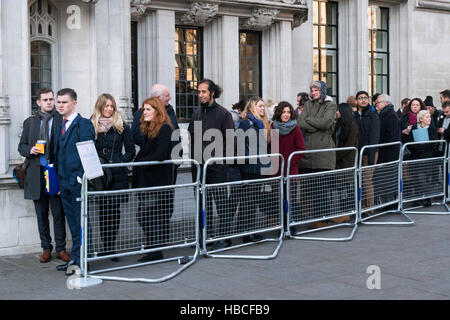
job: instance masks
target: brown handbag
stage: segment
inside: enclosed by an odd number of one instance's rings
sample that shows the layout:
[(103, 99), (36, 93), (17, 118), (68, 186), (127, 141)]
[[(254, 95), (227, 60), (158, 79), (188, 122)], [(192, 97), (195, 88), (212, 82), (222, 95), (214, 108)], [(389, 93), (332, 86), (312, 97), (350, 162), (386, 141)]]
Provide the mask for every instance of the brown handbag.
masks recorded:
[(27, 157), (24, 162), (15, 166), (13, 170), (13, 176), (19, 184), (20, 189), (24, 189), (25, 184), (26, 176), (27, 169), (30, 163), (30, 162)]

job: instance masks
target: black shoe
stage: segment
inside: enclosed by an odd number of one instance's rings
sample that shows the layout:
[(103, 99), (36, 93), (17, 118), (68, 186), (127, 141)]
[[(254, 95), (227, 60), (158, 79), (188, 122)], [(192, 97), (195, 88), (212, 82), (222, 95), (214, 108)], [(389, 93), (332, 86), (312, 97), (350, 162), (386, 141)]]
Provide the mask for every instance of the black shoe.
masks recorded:
[(229, 247), (232, 245), (232, 241), (229, 239), (225, 240), (222, 240), (218, 241), (213, 245), (211, 249), (212, 251), (221, 249)]
[(59, 271), (67, 271), (71, 266), (75, 266), (79, 267), (79, 264), (73, 260), (70, 260), (70, 261), (64, 264), (59, 265), (55, 268)]
[(144, 255), (142, 258), (138, 259), (138, 262), (148, 262), (152, 261), (159, 260), (163, 259), (163, 255), (162, 251), (154, 251), (156, 252), (151, 252)]
[(258, 242), (264, 240), (264, 237), (260, 234), (251, 234), (253, 235), (245, 236), (243, 238), (243, 242), (245, 243), (254, 242)]
[(431, 199), (424, 199), (426, 200), (422, 200), (421, 203), (423, 207), (430, 207), (432, 204)]

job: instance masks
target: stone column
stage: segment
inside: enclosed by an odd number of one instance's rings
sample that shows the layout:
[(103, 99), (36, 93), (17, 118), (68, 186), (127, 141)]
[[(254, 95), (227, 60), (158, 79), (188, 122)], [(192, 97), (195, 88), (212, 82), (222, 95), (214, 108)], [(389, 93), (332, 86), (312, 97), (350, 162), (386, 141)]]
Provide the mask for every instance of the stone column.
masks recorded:
[(21, 160), (17, 148), (22, 130), (22, 126), (23, 120), (29, 116), (31, 112), (31, 101), (30, 56), (28, 0), (7, 1), (3, 0), (1, 2), (0, 23), (0, 57), (1, 62), (0, 89), (0, 160), (0, 173), (7, 173), (9, 165), (16, 163)]
[(97, 61), (98, 73), (97, 78), (98, 94), (103, 93), (110, 93), (115, 97), (118, 107), (127, 119), (131, 119), (132, 115), (131, 103), (130, 99), (131, 95), (131, 36), (130, 13), (130, 5), (129, 1), (106, 0), (98, 2), (95, 6), (95, 22), (97, 45)]
[(0, 1), (0, 174), (7, 174), (9, 167), (9, 127), (11, 122), (9, 114), (9, 100), (6, 94), (6, 82), (3, 75), (6, 75), (6, 70), (3, 57), (4, 56), (3, 52), (4, 32), (3, 24), (5, 20), (3, 16), (4, 12), (3, 7), (3, 1)]
[(355, 94), (359, 90), (368, 90), (369, 57), (368, 56), (368, 39), (369, 39), (367, 11), (368, 7), (368, 0), (362, 0), (358, 1), (349, 1), (349, 18), (348, 22), (349, 24), (348, 30), (349, 48), (348, 55), (349, 71), (349, 83), (350, 93)]
[(239, 21), (238, 17), (230, 16), (223, 16), (214, 20), (204, 27), (204, 77), (212, 80), (222, 87), (223, 91), (222, 95), (217, 101), (220, 105), (231, 110), (232, 104), (239, 101)]
[(267, 30), (262, 33), (262, 73), (263, 91), (262, 95), (264, 100), (272, 99), (276, 103), (283, 100), (295, 102), (295, 96), (292, 96), (292, 38), (291, 23), (286, 21), (281, 21), (274, 24)]
[(138, 74), (139, 92), (139, 102), (150, 96), (152, 84), (159, 83), (166, 85), (169, 88), (172, 98), (170, 102), (175, 108), (175, 26), (175, 12), (167, 10), (157, 10), (142, 18), (138, 25), (138, 60), (139, 70)]

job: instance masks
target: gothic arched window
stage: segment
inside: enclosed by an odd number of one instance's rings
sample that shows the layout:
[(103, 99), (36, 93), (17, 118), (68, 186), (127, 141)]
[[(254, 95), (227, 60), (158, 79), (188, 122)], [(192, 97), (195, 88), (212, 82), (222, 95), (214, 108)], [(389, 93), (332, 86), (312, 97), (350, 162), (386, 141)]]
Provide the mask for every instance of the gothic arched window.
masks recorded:
[(35, 0), (29, 5), (30, 13), (30, 47), (31, 69), (31, 95), (32, 99), (31, 103), (32, 107), (32, 112), (36, 111), (38, 107), (36, 103), (36, 91), (40, 88), (52, 88), (52, 69), (53, 62), (52, 51), (52, 45), (56, 43), (57, 18), (56, 17), (57, 10), (51, 3), (49, 0)]

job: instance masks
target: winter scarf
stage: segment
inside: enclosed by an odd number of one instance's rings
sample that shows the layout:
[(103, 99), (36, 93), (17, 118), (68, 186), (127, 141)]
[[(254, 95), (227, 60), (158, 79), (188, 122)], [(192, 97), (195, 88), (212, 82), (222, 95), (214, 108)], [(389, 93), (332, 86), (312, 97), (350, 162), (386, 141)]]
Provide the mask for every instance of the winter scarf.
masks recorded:
[(274, 128), (279, 130), (280, 137), (281, 136), (285, 136), (289, 134), (294, 130), (297, 125), (297, 121), (295, 120), (290, 120), (287, 122), (279, 122), (275, 120), (273, 123)]

